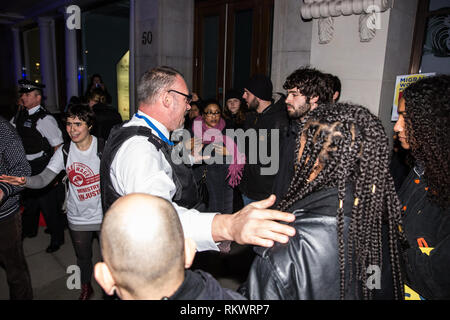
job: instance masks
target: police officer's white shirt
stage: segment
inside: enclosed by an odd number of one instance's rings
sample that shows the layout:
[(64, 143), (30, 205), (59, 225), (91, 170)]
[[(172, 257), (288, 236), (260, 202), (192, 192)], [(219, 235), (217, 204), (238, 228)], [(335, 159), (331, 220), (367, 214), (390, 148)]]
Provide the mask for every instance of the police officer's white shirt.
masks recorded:
[[(201, 213), (194, 209), (188, 209), (177, 205), (172, 199), (176, 192), (176, 187), (172, 178), (172, 168), (162, 152), (157, 150), (155, 146), (144, 136), (136, 136), (125, 141), (118, 151), (111, 165), (111, 179), (113, 187), (121, 196), (132, 193), (145, 193), (161, 197), (172, 202), (178, 214), (182, 224), (185, 237), (193, 239), (196, 242), (198, 251), (213, 250), (219, 250), (216, 243), (212, 240), (212, 221), (216, 213)], [(169, 137), (169, 132), (166, 127), (154, 119), (138, 110), (139, 114), (149, 119), (161, 132), (165, 137)], [(141, 126), (148, 127), (147, 123), (142, 119), (133, 116), (131, 120), (123, 126)], [(158, 135), (152, 129), (153, 134)], [(149, 214), (151, 214), (151, 208), (149, 208)]]
[[(36, 122), (36, 128), (41, 134), (44, 137), (48, 140), (50, 146), (55, 147), (63, 143), (63, 138), (62, 133), (55, 118), (52, 116), (47, 115)], [(34, 154), (27, 154), (26, 157), (28, 161), (36, 159), (42, 156), (45, 153), (42, 151)], [(28, 114), (32, 115), (38, 111), (41, 106), (39, 105), (35, 107), (28, 110)], [(15, 126), (12, 118), (11, 123)]]

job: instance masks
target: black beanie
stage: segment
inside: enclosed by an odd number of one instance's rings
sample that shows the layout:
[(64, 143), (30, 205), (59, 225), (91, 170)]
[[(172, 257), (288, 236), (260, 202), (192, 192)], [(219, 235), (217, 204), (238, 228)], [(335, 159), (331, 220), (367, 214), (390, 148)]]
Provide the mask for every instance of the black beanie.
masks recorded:
[(260, 74), (254, 76), (250, 79), (245, 87), (250, 92), (261, 100), (270, 101), (272, 100), (272, 96), (273, 86), (271, 80), (267, 77), (264, 75)]
[(225, 102), (229, 100), (230, 99), (235, 98), (240, 100), (242, 98), (242, 94), (241, 91), (234, 89), (229, 89), (226, 93), (225, 98)]

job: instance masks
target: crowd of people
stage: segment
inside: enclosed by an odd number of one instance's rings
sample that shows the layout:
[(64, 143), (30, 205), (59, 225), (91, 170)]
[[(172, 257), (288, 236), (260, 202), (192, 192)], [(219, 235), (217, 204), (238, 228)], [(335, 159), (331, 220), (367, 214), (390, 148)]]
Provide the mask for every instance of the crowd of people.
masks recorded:
[[(0, 118), (0, 130), (5, 139), (0, 148), (0, 238), (0, 259), (6, 269), (11, 299), (29, 299), (33, 297), (29, 273), (22, 247), (22, 238), (36, 236), (39, 213), (43, 213), (51, 239), (47, 252), (52, 253), (64, 244), (64, 228), (67, 224), (81, 274), (81, 300), (89, 299), (93, 292), (91, 283), (93, 275), (106, 294), (122, 299), (306, 299), (310, 300), (367, 299), (450, 299), (450, 293), (450, 212), (450, 121), (450, 75), (438, 75), (422, 79), (405, 89), (398, 108), (399, 117), (394, 127), (399, 145), (393, 151), (380, 119), (365, 107), (351, 102), (339, 103), (342, 89), (339, 78), (310, 67), (302, 67), (292, 72), (284, 82), (285, 95), (275, 99), (271, 80), (265, 75), (253, 75), (243, 88), (229, 89), (222, 102), (191, 94), (182, 73), (170, 67), (162, 66), (145, 71), (137, 87), (138, 111), (125, 123), (107, 101), (110, 97), (98, 75), (93, 76), (84, 99), (72, 98), (64, 115), (65, 133), (61, 132), (57, 121), (42, 106), (42, 85), (21, 81), (19, 88), (23, 107), (10, 122)], [(196, 253), (216, 252), (208, 259), (218, 259), (229, 252), (232, 241), (251, 248), (247, 277), (237, 291), (222, 288), (205, 264), (201, 271), (194, 258)], [(94, 266), (92, 260), (92, 240), (100, 237), (102, 260)]]

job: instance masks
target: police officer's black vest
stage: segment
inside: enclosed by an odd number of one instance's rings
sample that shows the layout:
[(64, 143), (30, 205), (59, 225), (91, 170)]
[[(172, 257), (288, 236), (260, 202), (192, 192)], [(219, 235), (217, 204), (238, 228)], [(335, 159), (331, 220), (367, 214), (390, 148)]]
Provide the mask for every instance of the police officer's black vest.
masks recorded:
[(26, 109), (21, 111), (15, 121), (16, 128), (21, 138), (26, 154), (35, 154), (43, 151), (43, 155), (40, 157), (29, 162), (32, 170), (32, 175), (38, 174), (44, 170), (53, 155), (53, 149), (47, 139), (36, 129), (36, 125), (39, 119), (42, 119), (51, 114), (41, 106), (38, 111), (31, 115), (29, 115)]
[(27, 110), (24, 110), (21, 112), (16, 120), (16, 128), (22, 140), (26, 155), (27, 154), (35, 154), (44, 151), (44, 153), (51, 155), (52, 153), (51, 151), (52, 149), (47, 139), (36, 129), (36, 125), (39, 119), (43, 119), (45, 117), (50, 114), (42, 107), (40, 107), (39, 110), (32, 115), (29, 115)]
[[(198, 194), (197, 185), (191, 168), (182, 163), (178, 165), (173, 163), (171, 156), (172, 149), (169, 145), (153, 134), (151, 129), (140, 126), (133, 126), (125, 127), (121, 124), (114, 127), (111, 131), (104, 150), (100, 165), (101, 189), (101, 193), (103, 212), (106, 212), (116, 199), (118, 199), (121, 195), (117, 193), (112, 184), (110, 174), (111, 165), (121, 145), (130, 138), (136, 136), (143, 136), (147, 137), (149, 142), (155, 146), (157, 150), (162, 152), (172, 168), (172, 179), (176, 187), (176, 192), (172, 201), (179, 205), (189, 209), (194, 208), (202, 210), (203, 205)], [(130, 161), (139, 161), (139, 159), (130, 159)]]

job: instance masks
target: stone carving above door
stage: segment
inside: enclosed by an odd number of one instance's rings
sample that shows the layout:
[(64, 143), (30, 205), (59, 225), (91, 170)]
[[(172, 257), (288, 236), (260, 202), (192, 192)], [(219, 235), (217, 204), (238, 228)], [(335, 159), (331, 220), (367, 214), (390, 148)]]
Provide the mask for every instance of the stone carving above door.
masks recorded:
[(380, 13), (385, 11), (392, 7), (393, 0), (303, 0), (301, 7), (301, 16), (304, 20), (319, 19), (318, 23), (319, 43), (326, 44), (333, 40), (334, 34), (334, 21), (333, 17), (355, 15), (360, 15), (358, 30), (361, 42), (369, 42), (375, 37), (377, 29), (380, 29)]

